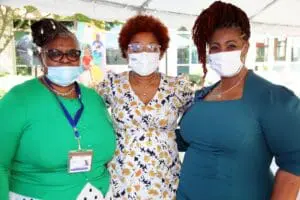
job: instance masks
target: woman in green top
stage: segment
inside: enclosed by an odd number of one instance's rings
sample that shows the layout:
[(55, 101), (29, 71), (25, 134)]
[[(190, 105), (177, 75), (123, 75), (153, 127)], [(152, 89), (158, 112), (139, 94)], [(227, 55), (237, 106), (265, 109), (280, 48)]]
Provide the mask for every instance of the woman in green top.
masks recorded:
[[(212, 86), (196, 92), (194, 103), (182, 119), (180, 128), (182, 136), (189, 145), (186, 152), (180, 177), (180, 181), (177, 196), (177, 200), (295, 200), (300, 187), (300, 101), (293, 93), (284, 87), (275, 85), (254, 74), (245, 67), (245, 58), (249, 47), (250, 27), (249, 20), (246, 14), (236, 6), (218, 1), (202, 12), (196, 21), (193, 30), (193, 39), (198, 49), (199, 57), (205, 69), (206, 59), (206, 47), (208, 47), (209, 53), (208, 59), (210, 68), (220, 74), (221, 80)], [(270, 170), (270, 164), (274, 156), (279, 167), (275, 180)]]
[(32, 34), (34, 43), (40, 48), (40, 57), (43, 64), (45, 75), (39, 78), (28, 81), (13, 88), (0, 102), (0, 200), (32, 199), (55, 200), (61, 199), (68, 200), (78, 199), (82, 200), (101, 199), (109, 199), (109, 188), (110, 176), (105, 165), (112, 159), (115, 148), (115, 137), (111, 122), (104, 103), (100, 96), (94, 91), (76, 83), (75, 81), (81, 71), (79, 65), (80, 52), (76, 38), (69, 30), (60, 23), (51, 19), (42, 19), (32, 25)]

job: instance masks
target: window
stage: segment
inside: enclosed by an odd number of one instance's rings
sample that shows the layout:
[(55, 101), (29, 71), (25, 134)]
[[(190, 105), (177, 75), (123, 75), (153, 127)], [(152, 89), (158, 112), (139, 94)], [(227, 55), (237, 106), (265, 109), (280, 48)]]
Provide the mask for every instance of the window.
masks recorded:
[(177, 50), (177, 64), (189, 64), (189, 46), (185, 46), (187, 47), (179, 47)]
[(293, 38), (292, 42), (291, 53), (291, 61), (294, 62), (300, 61), (300, 38)]
[(31, 33), (26, 32), (16, 31), (15, 34), (15, 41), (16, 47), (15, 45), (16, 57), (16, 71), (18, 75), (32, 75), (34, 69), (36, 75), (36, 67), (40, 66), (41, 65), (39, 57), (37, 56), (37, 52), (35, 52), (35, 49), (32, 44), (32, 40), (30, 34)]
[(185, 33), (183, 34), (178, 34), (176, 38), (176, 42), (178, 46), (177, 51), (177, 64), (189, 64), (190, 60), (190, 34), (185, 34)]
[(267, 39), (263, 39), (265, 40), (258, 41), (256, 44), (256, 62), (263, 62), (268, 61), (268, 54), (269, 40)]
[(287, 39), (285, 38), (275, 38), (274, 41), (274, 56), (276, 61), (285, 61), (286, 59), (286, 49)]
[(198, 54), (196, 46), (195, 45), (194, 46), (192, 41), (190, 32), (184, 30), (182, 31), (180, 30), (176, 36), (175, 41), (176, 39), (177, 49), (177, 75), (184, 74), (188, 75), (190, 80), (193, 84), (199, 85), (200, 84), (201, 76), (201, 69), (198, 58)]
[(106, 64), (109, 65), (125, 65), (127, 64), (127, 60), (123, 58), (121, 52), (119, 48), (118, 41), (118, 34), (116, 33), (107, 33), (106, 36)]
[(183, 32), (178, 34), (177, 33), (175, 40), (176, 38), (177, 48), (177, 74), (189, 74), (189, 65), (191, 60), (190, 57), (190, 34)]
[(184, 66), (186, 65), (182, 66), (177, 66), (177, 73), (178, 75), (183, 74), (187, 74), (188, 76), (189, 72), (189, 66)]
[(109, 65), (125, 65), (127, 64), (127, 60), (122, 57), (121, 52), (119, 49), (111, 48), (107, 48), (106, 51), (106, 64)]
[(191, 60), (192, 64), (199, 64), (198, 54), (196, 46), (193, 45), (191, 49)]

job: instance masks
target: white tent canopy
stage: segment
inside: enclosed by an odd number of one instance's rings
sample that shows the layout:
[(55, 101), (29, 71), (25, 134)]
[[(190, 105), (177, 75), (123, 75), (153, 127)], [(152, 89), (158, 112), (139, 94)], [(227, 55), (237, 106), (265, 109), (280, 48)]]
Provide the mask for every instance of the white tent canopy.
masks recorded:
[[(7, 5), (14, 7), (21, 7), (25, 5), (33, 5), (42, 11), (64, 15), (71, 15), (75, 13), (82, 13), (92, 18), (110, 21), (115, 20), (124, 21), (128, 18), (138, 13), (149, 13), (161, 19), (168, 27), (177, 29), (182, 26), (189, 28), (193, 26), (195, 19), (203, 9), (207, 8), (214, 0), (0, 0), (0, 4)], [(296, 35), (300, 36), (300, 11), (300, 0), (224, 0), (224, 2), (229, 2), (238, 6), (244, 10), (250, 18), (252, 25), (252, 32), (273, 34), (278, 35), (287, 35), (291, 36)]]

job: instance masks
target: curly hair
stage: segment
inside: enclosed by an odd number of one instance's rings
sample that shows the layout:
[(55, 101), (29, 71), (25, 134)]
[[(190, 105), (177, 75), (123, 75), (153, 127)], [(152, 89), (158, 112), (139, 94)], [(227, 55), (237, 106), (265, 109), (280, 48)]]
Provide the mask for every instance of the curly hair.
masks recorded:
[(198, 51), (198, 57), (203, 66), (204, 78), (207, 72), (206, 63), (206, 50), (207, 44), (216, 30), (220, 28), (239, 28), (243, 36), (244, 41), (250, 39), (250, 23), (248, 18), (245, 12), (236, 6), (229, 3), (225, 3), (220, 1), (216, 1), (207, 8), (208, 9), (203, 10), (196, 20), (192, 31), (192, 35), (193, 39)]
[(160, 51), (160, 57), (164, 54), (168, 47), (170, 38), (169, 37), (168, 30), (167, 28), (160, 20), (149, 15), (138, 15), (128, 19), (128, 20), (123, 26), (120, 32), (119, 37), (119, 46), (121, 50), (123, 58), (127, 58), (127, 53), (128, 45), (135, 34), (142, 32), (149, 32), (153, 33), (156, 38), (161, 46)]

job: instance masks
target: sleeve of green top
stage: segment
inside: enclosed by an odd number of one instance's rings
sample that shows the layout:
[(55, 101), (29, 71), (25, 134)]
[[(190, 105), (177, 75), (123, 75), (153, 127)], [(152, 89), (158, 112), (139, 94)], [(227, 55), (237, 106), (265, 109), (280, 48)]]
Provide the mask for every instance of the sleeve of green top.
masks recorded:
[(25, 123), (26, 113), (24, 103), (24, 98), (21, 98), (16, 89), (13, 89), (3, 97), (0, 101), (0, 139), (1, 143), (0, 148), (0, 200), (7, 200), (9, 191), (9, 170), (19, 142), (19, 138), (22, 132)]
[(110, 124), (112, 124), (112, 120), (110, 115), (106, 107), (105, 101), (104, 101), (103, 97), (98, 94), (96, 94), (98, 99), (99, 99), (99, 102), (100, 104), (103, 108), (106, 115), (106, 119), (108, 120)]
[(268, 94), (265, 98), (267, 99), (267, 105), (265, 105), (264, 113), (261, 115), (263, 116), (261, 121), (266, 140), (268, 144), (270, 149), (274, 155), (276, 160), (277, 165), (283, 170), (296, 175), (300, 175), (300, 100), (294, 94), (294, 93), (284, 87), (275, 86), (275, 87), (269, 90)]

